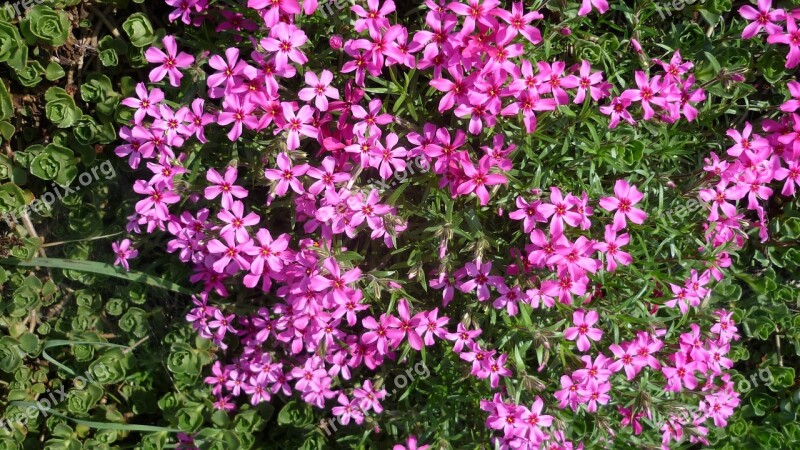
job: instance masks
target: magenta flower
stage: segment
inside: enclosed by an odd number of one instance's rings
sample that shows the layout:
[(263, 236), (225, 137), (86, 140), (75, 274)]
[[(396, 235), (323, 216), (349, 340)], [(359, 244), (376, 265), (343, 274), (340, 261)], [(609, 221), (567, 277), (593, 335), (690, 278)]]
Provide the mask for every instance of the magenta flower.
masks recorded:
[(394, 133), (390, 133), (386, 135), (386, 142), (385, 146), (377, 145), (373, 147), (370, 154), (371, 158), (369, 163), (373, 167), (378, 168), (381, 178), (385, 180), (392, 176), (395, 171), (402, 172), (406, 169), (406, 164), (405, 159), (407, 152), (405, 148), (401, 147), (395, 147), (399, 140), (398, 136)]
[(300, 3), (296, 0), (248, 0), (247, 7), (257, 10), (262, 10), (268, 6), (271, 7), (266, 11), (261, 13), (261, 16), (267, 27), (273, 27), (280, 23), (280, 18), (281, 14), (289, 16), (292, 16), (301, 12)]
[[(217, 98), (229, 94), (234, 87), (245, 77), (251, 79), (257, 76), (257, 69), (251, 66), (245, 60), (239, 60), (239, 48), (232, 47), (225, 50), (225, 59), (218, 55), (212, 56), (209, 60), (209, 65), (218, 71), (207, 78), (207, 85), (211, 88), (212, 97)], [(224, 89), (214, 89), (219, 86), (224, 84)]]
[(489, 173), (491, 165), (491, 159), (487, 156), (483, 156), (480, 161), (477, 168), (470, 162), (462, 162), (462, 169), (467, 179), (462, 183), (458, 185), (457, 191), (459, 195), (467, 195), (473, 193), (477, 196), (482, 206), (488, 204), (489, 198), (489, 193), (485, 186), (489, 186), (507, 183), (507, 179), (504, 175)]
[(609, 129), (616, 128), (621, 119), (632, 125), (636, 123), (627, 108), (631, 105), (632, 99), (624, 93), (621, 95), (613, 99), (611, 105), (607, 105), (599, 108), (601, 113), (612, 116), (611, 117), (609, 125)]
[(178, 87), (183, 76), (179, 69), (188, 67), (194, 63), (194, 57), (186, 53), (182, 52), (178, 53), (177, 46), (174, 36), (168, 35), (163, 38), (162, 42), (167, 53), (155, 47), (149, 47), (145, 53), (145, 57), (148, 62), (161, 64), (161, 66), (155, 68), (150, 72), (149, 77), (150, 81), (155, 83), (162, 80), (165, 76), (169, 75), (170, 83), (173, 87)]
[(361, 120), (354, 125), (353, 130), (355, 134), (372, 135), (376, 134), (380, 135), (381, 131), (378, 125), (385, 125), (392, 122), (393, 117), (389, 114), (381, 113), (382, 102), (379, 98), (375, 98), (369, 102), (369, 112), (359, 105), (352, 105), (352, 115)]
[(349, 173), (343, 172), (336, 172), (336, 162), (334, 158), (330, 157), (325, 157), (321, 163), (320, 168), (310, 167), (306, 173), (307, 176), (318, 180), (309, 187), (308, 191), (315, 196), (324, 190), (335, 189), (335, 184), (349, 180), (351, 177)]
[(580, 8), (578, 12), (578, 16), (583, 16), (587, 15), (591, 11), (593, 7), (601, 14), (605, 13), (609, 8), (608, 0), (583, 0)]
[(646, 213), (640, 209), (632, 207), (643, 199), (643, 194), (634, 186), (630, 186), (626, 180), (617, 180), (614, 189), (615, 197), (605, 197), (600, 199), (599, 203), (602, 208), (610, 212), (616, 210), (614, 218), (614, 230), (619, 231), (625, 228), (627, 224), (626, 218), (637, 224), (641, 225), (647, 217)]
[(352, 6), (351, 10), (359, 17), (353, 25), (356, 32), (362, 32), (367, 29), (371, 32), (380, 33), (383, 28), (390, 28), (390, 22), (385, 16), (396, 10), (395, 3), (391, 0), (386, 0), (381, 7), (379, 0), (367, 0), (368, 11), (359, 5)]
[(291, 161), (285, 153), (280, 153), (277, 158), (278, 169), (265, 169), (265, 178), (274, 181), (278, 181), (275, 191), (276, 195), (281, 196), (285, 195), (289, 187), (298, 194), (302, 194), (304, 191), (303, 187), (298, 178), (306, 173), (309, 167), (307, 163), (297, 166), (293, 166)]
[(448, 333), (445, 338), (454, 342), (453, 353), (461, 353), (465, 345), (468, 345), (473, 342), (473, 339), (481, 334), (482, 330), (478, 329), (474, 330), (469, 330), (460, 322), (458, 322), (456, 333)]
[(599, 251), (605, 253), (606, 261), (606, 270), (612, 272), (616, 270), (618, 263), (624, 266), (631, 265), (632, 259), (630, 254), (621, 250), (621, 247), (628, 244), (630, 240), (629, 236), (626, 232), (617, 237), (617, 233), (612, 225), (606, 225), (605, 230), (605, 242), (599, 242), (595, 243), (594, 248)]
[(224, 177), (219, 174), (215, 169), (211, 168), (206, 172), (206, 179), (213, 185), (205, 188), (204, 193), (204, 197), (209, 200), (214, 199), (221, 194), (221, 204), (224, 209), (230, 209), (233, 204), (233, 198), (246, 198), (248, 195), (248, 191), (242, 187), (235, 185), (236, 180), (238, 175), (238, 171), (236, 167), (231, 166), (226, 169)]
[(594, 341), (598, 341), (602, 338), (603, 332), (601, 329), (592, 327), (599, 319), (599, 314), (595, 311), (584, 312), (583, 310), (578, 310), (573, 313), (573, 321), (575, 326), (565, 329), (564, 334), (564, 339), (572, 341), (577, 339), (577, 347), (579, 351), (584, 352), (590, 349), (590, 340)]
[(331, 411), (337, 417), (340, 424), (345, 425), (349, 424), (351, 418), (356, 424), (360, 424), (364, 421), (364, 416), (359, 405), (359, 400), (355, 399), (349, 400), (345, 394), (340, 393), (337, 399), (340, 406), (333, 407)]
[(405, 445), (396, 444), (391, 450), (427, 450), (431, 447), (429, 445), (425, 445), (417, 446), (417, 439), (414, 435), (410, 435), (405, 444)]
[(435, 343), (433, 337), (435, 336), (443, 340), (447, 335), (447, 331), (444, 327), (449, 320), (447, 317), (438, 317), (438, 307), (421, 316), (416, 331), (422, 338), (425, 345), (430, 346)]
[(460, 34), (463, 36), (469, 36), (475, 29), (476, 23), (479, 23), (490, 29), (497, 29), (498, 23), (494, 17), (501, 1), (497, 0), (469, 0), (467, 4), (453, 1), (446, 6), (457, 15), (465, 16), (464, 23)]
[(698, 386), (698, 381), (694, 374), (698, 364), (694, 361), (689, 362), (689, 356), (683, 352), (679, 352), (674, 355), (674, 361), (675, 367), (663, 366), (662, 371), (667, 380), (666, 391), (681, 392), (684, 385), (687, 389), (694, 389)]
[(160, 89), (154, 88), (148, 93), (147, 86), (143, 83), (138, 83), (135, 90), (138, 98), (132, 97), (126, 98), (121, 101), (121, 104), (136, 109), (134, 116), (134, 121), (136, 125), (141, 125), (144, 118), (148, 115), (154, 118), (160, 118), (159, 107), (160, 102), (164, 100), (164, 92)]
[(359, 401), (362, 411), (367, 412), (371, 409), (377, 413), (381, 413), (383, 409), (380, 403), (380, 400), (384, 399), (387, 393), (385, 389), (375, 390), (371, 381), (366, 379), (360, 388), (355, 388), (353, 392), (353, 397)]
[(243, 101), (236, 95), (228, 95), (223, 102), (224, 111), (219, 113), (217, 123), (224, 126), (233, 123), (233, 128), (226, 134), (231, 141), (235, 141), (242, 135), (244, 125), (251, 130), (259, 128), (259, 120), (253, 113), (257, 107), (246, 97)]
[(423, 342), (421, 336), (417, 333), (416, 329), (424, 315), (423, 313), (419, 313), (411, 317), (409, 305), (406, 299), (403, 298), (398, 301), (398, 311), (399, 319), (392, 321), (393, 328), (387, 331), (388, 336), (392, 341), (392, 347), (395, 348), (400, 344), (403, 338), (407, 336), (410, 346), (416, 350), (421, 350), (423, 346)]
[(132, 247), (130, 239), (124, 239), (123, 241), (112, 243), (112, 249), (116, 256), (114, 263), (114, 265), (121, 265), (126, 271), (130, 271), (128, 260), (135, 258), (138, 254), (138, 250)]
[(176, 203), (180, 201), (181, 197), (173, 191), (169, 190), (165, 184), (151, 185), (143, 180), (137, 180), (134, 184), (134, 191), (139, 194), (146, 195), (146, 198), (137, 202), (135, 206), (135, 211), (142, 216), (154, 212), (157, 219), (165, 221), (169, 219), (169, 213), (167, 205)]
[(339, 100), (339, 94), (338, 90), (330, 86), (333, 79), (333, 74), (327, 70), (323, 70), (320, 77), (310, 70), (305, 73), (305, 79), (306, 83), (309, 87), (301, 89), (297, 96), (302, 100), (309, 102), (313, 99), (317, 108), (321, 111), (326, 111), (328, 108), (328, 98)]
[(229, 265), (235, 270), (249, 270), (250, 264), (244, 255), (252, 251), (252, 241), (250, 240), (238, 244), (233, 233), (220, 236), (224, 239), (225, 243), (217, 239), (212, 239), (207, 246), (208, 250), (211, 255), (219, 255), (219, 258), (213, 264), (213, 269), (218, 273), (225, 272)]
[(540, 30), (530, 24), (532, 21), (542, 19), (544, 16), (537, 11), (532, 11), (523, 15), (524, 9), (523, 2), (514, 2), (510, 12), (504, 9), (498, 9), (494, 14), (509, 25), (507, 29), (511, 31), (511, 38), (515, 37), (517, 33), (521, 34), (530, 42), (535, 45), (542, 41), (542, 36)]
[(774, 23), (786, 20), (786, 15), (783, 9), (772, 10), (772, 0), (758, 0), (758, 10), (749, 5), (742, 6), (739, 10), (740, 15), (745, 19), (753, 21), (744, 28), (742, 35), (742, 39), (749, 39), (755, 36), (762, 28), (770, 35), (776, 34), (783, 31), (782, 27)]
[(492, 264), (491, 262), (482, 263), (479, 261), (467, 263), (465, 267), (466, 273), (471, 279), (459, 284), (458, 287), (462, 292), (470, 292), (477, 289), (477, 296), (480, 301), (488, 300), (490, 295), (489, 286), (498, 286), (504, 282), (503, 277), (490, 275)]
[(603, 80), (603, 71), (591, 72), (591, 64), (587, 61), (583, 59), (579, 69), (577, 91), (574, 99), (574, 103), (579, 104), (585, 100), (587, 90), (590, 96), (594, 101), (598, 101), (603, 98), (609, 95), (610, 84)]
[(255, 225), (260, 222), (260, 218), (257, 214), (252, 212), (244, 216), (244, 204), (240, 201), (234, 201), (232, 207), (228, 210), (222, 210), (217, 214), (217, 218), (227, 224), (219, 231), (220, 235), (234, 234), (238, 242), (245, 242), (250, 240), (249, 233), (245, 227)]
[(275, 52), (275, 66), (278, 71), (282, 70), (289, 64), (289, 60), (301, 65), (307, 64), (308, 60), (306, 56), (299, 48), (307, 42), (307, 37), (305, 33), (294, 25), (280, 22), (272, 28), (268, 37), (261, 40), (260, 42), (263, 48), (268, 51)]
[(292, 103), (282, 103), (283, 113), (286, 123), (284, 129), (288, 130), (287, 141), (287, 149), (291, 151), (300, 147), (300, 134), (308, 137), (315, 138), (318, 136), (318, 130), (315, 126), (308, 124), (312, 121), (313, 111), (309, 105), (304, 105), (296, 114), (293, 108)]
[(643, 71), (636, 71), (635, 75), (635, 79), (638, 89), (631, 89), (624, 91), (630, 94), (629, 96), (630, 100), (641, 102), (644, 113), (643, 116), (644, 120), (650, 120), (655, 114), (650, 102), (664, 108), (666, 104), (664, 98), (659, 96), (663, 86), (661, 82), (661, 76), (658, 75), (649, 80), (647, 76)]

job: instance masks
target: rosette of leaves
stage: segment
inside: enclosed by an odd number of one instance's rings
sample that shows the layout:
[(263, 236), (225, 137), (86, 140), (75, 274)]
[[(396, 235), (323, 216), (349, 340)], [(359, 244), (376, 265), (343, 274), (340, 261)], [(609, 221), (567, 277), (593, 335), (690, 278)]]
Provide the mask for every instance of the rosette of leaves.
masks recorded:
[(7, 120), (14, 116), (13, 102), (9, 91), (5, 82), (0, 78), (0, 144), (5, 140), (10, 140), (15, 131), (15, 127)]
[(16, 164), (14, 162), (4, 155), (0, 155), (0, 180), (7, 180), (9, 179), (16, 184), (24, 184), (27, 179), (27, 172)]
[(68, 185), (77, 176), (78, 172), (77, 164), (78, 160), (70, 149), (54, 143), (50, 143), (31, 161), (30, 170), (33, 175), (44, 180), (52, 180), (61, 185)]
[(129, 37), (133, 46), (140, 48), (148, 46), (156, 40), (156, 36), (152, 24), (144, 13), (135, 13), (128, 17), (122, 26), (123, 29)]
[(0, 338), (0, 371), (7, 373), (13, 373), (21, 365), (24, 354), (20, 347), (19, 341), (8, 336), (4, 336), (3, 338)]
[(21, 21), (20, 26), (22, 34), (29, 45), (35, 44), (39, 41), (54, 46), (59, 46), (65, 44), (70, 34), (70, 24), (65, 12), (60, 10), (55, 10), (47, 5), (36, 5), (31, 8), (25, 18)]
[(167, 360), (167, 369), (174, 374), (176, 383), (191, 385), (200, 375), (202, 368), (202, 361), (194, 349), (188, 344), (181, 342), (176, 342), (171, 345), (170, 354)]
[(103, 66), (108, 67), (116, 67), (119, 63), (120, 56), (127, 54), (128, 45), (124, 40), (112, 37), (114, 36), (107, 35), (98, 41), (98, 49), (99, 51), (98, 56)]
[(11, 67), (16, 70), (23, 70), (27, 63), (28, 49), (26, 44), (23, 40), (17, 27), (8, 21), (0, 20), (0, 62), (5, 62)]
[(25, 194), (16, 184), (10, 182), (0, 185), (0, 214), (16, 212), (19, 207), (27, 204), (27, 198)]
[(79, 416), (85, 416), (97, 403), (103, 395), (103, 389), (95, 384), (88, 384), (83, 390), (74, 389), (70, 390), (67, 396), (67, 408), (70, 413)]
[(45, 73), (45, 69), (38, 61), (32, 60), (21, 70), (16, 70), (15, 75), (16, 80), (23, 86), (29, 88), (38, 85), (42, 80)]
[(113, 384), (118, 383), (123, 380), (126, 376), (131, 363), (130, 358), (130, 353), (123, 353), (121, 349), (116, 348), (107, 351), (97, 359), (89, 366), (89, 370), (94, 380), (101, 384)]
[(60, 128), (65, 128), (73, 126), (82, 116), (82, 112), (77, 106), (73, 97), (60, 87), (50, 87), (45, 94), (46, 105), (45, 106), (45, 112), (48, 119)]

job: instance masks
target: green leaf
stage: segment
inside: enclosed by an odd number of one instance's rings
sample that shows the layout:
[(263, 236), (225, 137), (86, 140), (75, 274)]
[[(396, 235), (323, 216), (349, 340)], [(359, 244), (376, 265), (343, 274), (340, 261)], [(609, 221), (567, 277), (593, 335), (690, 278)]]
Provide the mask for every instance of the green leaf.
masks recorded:
[(45, 78), (50, 81), (54, 81), (60, 79), (65, 76), (65, 72), (63, 68), (57, 62), (51, 61), (48, 65), (45, 70)]
[(150, 286), (186, 295), (192, 295), (191, 291), (175, 283), (145, 273), (134, 271), (127, 272), (122, 268), (105, 263), (91, 261), (87, 261), (52, 258), (34, 258), (24, 261), (17, 259), (0, 259), (0, 265), (27, 267), (46, 267), (67, 270), (73, 270), (86, 272), (113, 277), (136, 283), (141, 283)]
[(123, 23), (122, 27), (130, 39), (132, 44), (136, 47), (143, 47), (151, 45), (155, 40), (156, 38), (153, 27), (146, 15), (142, 13), (135, 13), (128, 17), (128, 19)]

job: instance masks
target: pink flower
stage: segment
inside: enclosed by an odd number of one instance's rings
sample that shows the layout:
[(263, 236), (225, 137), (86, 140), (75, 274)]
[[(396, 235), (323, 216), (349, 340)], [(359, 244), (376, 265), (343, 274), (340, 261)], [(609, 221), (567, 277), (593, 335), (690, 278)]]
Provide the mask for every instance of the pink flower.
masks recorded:
[(271, 7), (265, 12), (261, 11), (261, 17), (263, 18), (264, 22), (267, 27), (274, 27), (280, 23), (281, 14), (292, 16), (301, 12), (301, 8), (298, 0), (248, 0), (247, 7), (257, 10), (262, 10), (268, 6)]
[(278, 71), (283, 70), (288, 64), (290, 60), (301, 65), (307, 64), (308, 60), (304, 53), (298, 49), (307, 42), (307, 37), (305, 33), (294, 25), (280, 22), (270, 30), (269, 37), (262, 39), (260, 43), (265, 50), (275, 52), (275, 66)]
[(246, 97), (243, 101), (236, 95), (228, 95), (223, 102), (224, 111), (219, 113), (217, 121), (218, 125), (227, 125), (233, 123), (231, 130), (227, 133), (227, 137), (232, 141), (236, 141), (241, 135), (243, 131), (243, 127), (246, 125), (248, 129), (253, 130), (258, 128), (259, 124), (258, 118), (253, 113), (257, 107)]
[(265, 178), (274, 181), (278, 181), (275, 191), (276, 196), (281, 196), (285, 195), (289, 187), (298, 194), (302, 194), (304, 191), (303, 187), (298, 178), (300, 176), (305, 174), (309, 168), (308, 164), (304, 164), (297, 166), (293, 166), (291, 161), (285, 153), (280, 153), (277, 158), (278, 169), (265, 169)]
[(182, 52), (178, 53), (177, 46), (174, 36), (168, 35), (163, 38), (162, 42), (167, 53), (155, 47), (149, 47), (145, 53), (146, 60), (151, 63), (158, 63), (162, 65), (155, 68), (150, 72), (149, 77), (150, 81), (155, 83), (162, 80), (165, 76), (169, 75), (170, 84), (175, 87), (179, 86), (183, 75), (178, 69), (189, 67), (194, 61), (194, 57), (186, 53)]
[(236, 167), (231, 166), (226, 169), (224, 177), (219, 174), (215, 169), (211, 168), (206, 172), (206, 179), (213, 185), (205, 188), (204, 193), (204, 197), (209, 200), (214, 199), (221, 194), (221, 204), (224, 209), (230, 209), (233, 204), (233, 198), (246, 198), (248, 195), (248, 191), (242, 187), (235, 185), (236, 180), (238, 175), (238, 171)]
[(781, 26), (774, 23), (786, 20), (786, 15), (784, 9), (778, 9), (771, 11), (772, 7), (772, 0), (758, 0), (758, 10), (749, 5), (742, 6), (739, 10), (740, 15), (745, 19), (753, 21), (744, 28), (742, 35), (742, 39), (749, 39), (755, 36), (762, 28), (770, 35), (776, 34), (783, 31)]
[(578, 12), (578, 16), (583, 16), (587, 15), (591, 11), (593, 6), (601, 14), (605, 13), (609, 8), (608, 2), (605, 0), (583, 0), (580, 8)]
[(505, 175), (489, 173), (491, 161), (489, 157), (485, 155), (480, 160), (477, 168), (470, 162), (462, 162), (462, 169), (467, 179), (457, 187), (457, 191), (459, 195), (467, 195), (473, 192), (477, 196), (482, 206), (488, 204), (489, 198), (489, 193), (485, 186), (489, 186), (508, 183)]
[(617, 267), (617, 263), (627, 266), (632, 263), (632, 258), (630, 254), (621, 250), (621, 247), (628, 244), (630, 240), (629, 236), (626, 232), (618, 237), (612, 225), (606, 225), (605, 230), (605, 242), (599, 242), (594, 245), (595, 249), (606, 254), (606, 270), (610, 272), (614, 271)]
[(523, 15), (523, 2), (513, 2), (511, 13), (504, 9), (498, 9), (495, 15), (510, 25), (507, 30), (511, 30), (511, 38), (515, 37), (518, 33), (522, 34), (525, 38), (533, 44), (537, 44), (542, 42), (542, 36), (540, 30), (530, 24), (532, 21), (542, 19), (544, 16), (535, 10)]
[(300, 134), (308, 137), (315, 138), (318, 136), (318, 130), (315, 126), (308, 124), (312, 121), (313, 111), (309, 105), (304, 105), (296, 114), (291, 103), (286, 102), (282, 104), (283, 111), (283, 115), (286, 121), (285, 130), (288, 130), (287, 143), (287, 149), (291, 151), (300, 147)]
[(470, 35), (475, 29), (476, 21), (491, 29), (497, 29), (498, 25), (497, 21), (493, 17), (496, 13), (500, 0), (495, 0), (469, 0), (467, 4), (453, 1), (446, 6), (456, 14), (466, 17), (460, 35), (465, 36)]
[(435, 342), (433, 338), (435, 336), (441, 339), (445, 338), (447, 334), (447, 330), (444, 327), (449, 320), (447, 317), (438, 317), (438, 308), (436, 308), (421, 317), (416, 329), (416, 331), (422, 338), (425, 345), (428, 346), (434, 345)]
[(340, 406), (333, 407), (331, 411), (337, 417), (340, 424), (345, 425), (349, 424), (351, 418), (356, 424), (360, 424), (364, 421), (364, 416), (359, 405), (359, 400), (355, 399), (349, 400), (345, 394), (340, 393), (337, 399)]
[(491, 262), (482, 263), (479, 261), (467, 263), (465, 267), (466, 274), (473, 278), (458, 285), (458, 288), (463, 292), (471, 292), (477, 288), (477, 296), (480, 301), (488, 300), (490, 295), (489, 286), (499, 286), (503, 281), (503, 277), (489, 275), (492, 266)]
[(694, 375), (696, 369), (697, 363), (693, 361), (689, 362), (688, 356), (682, 352), (675, 353), (675, 367), (670, 367), (666, 366), (662, 367), (662, 371), (667, 380), (665, 391), (680, 392), (684, 384), (687, 389), (695, 389), (699, 383)]
[(428, 445), (417, 446), (417, 438), (412, 434), (407, 440), (405, 445), (396, 444), (391, 450), (427, 450), (431, 447)]
[(573, 101), (576, 104), (581, 104), (585, 99), (587, 90), (593, 100), (597, 101), (609, 95), (609, 90), (610, 86), (607, 82), (603, 81), (603, 72), (599, 71), (591, 73), (591, 64), (584, 59), (581, 63), (578, 76), (577, 92)]
[(244, 216), (244, 204), (240, 201), (234, 201), (230, 210), (221, 210), (216, 217), (227, 224), (220, 230), (220, 235), (224, 235), (229, 233), (234, 234), (238, 242), (245, 242), (250, 240), (248, 230), (244, 227), (257, 225), (260, 221), (259, 215), (252, 212)]
[(252, 245), (251, 240), (241, 243), (237, 243), (233, 234), (232, 233), (221, 236), (225, 241), (225, 243), (217, 239), (212, 239), (207, 246), (208, 250), (211, 255), (219, 255), (219, 258), (213, 264), (213, 269), (218, 273), (225, 272), (229, 265), (235, 270), (245, 270), (249, 269), (251, 263), (243, 256), (251, 251)]
[[(218, 71), (208, 77), (207, 84), (211, 89), (212, 93), (212, 97), (216, 98), (220, 97), (224, 94), (229, 94), (234, 87), (245, 77), (251, 79), (257, 76), (257, 69), (251, 66), (244, 60), (239, 61), (239, 48), (232, 47), (225, 50), (225, 59), (218, 55), (212, 56), (209, 60), (209, 65)], [(223, 84), (225, 89), (214, 89)]]
[(386, 142), (385, 146), (377, 145), (371, 149), (370, 159), (370, 165), (379, 169), (380, 177), (385, 180), (392, 176), (394, 171), (403, 172), (406, 168), (405, 158), (407, 153), (406, 149), (402, 147), (395, 147), (399, 140), (398, 136), (394, 133), (389, 133), (386, 137)]
[(181, 198), (178, 194), (168, 189), (166, 185), (162, 183), (155, 185), (150, 185), (143, 180), (137, 180), (134, 185), (134, 191), (139, 194), (146, 195), (146, 198), (136, 203), (135, 208), (136, 212), (141, 215), (147, 215), (153, 210), (157, 219), (165, 221), (169, 219), (169, 213), (167, 205), (179, 202)]
[(602, 337), (603, 333), (600, 329), (592, 327), (599, 319), (599, 314), (595, 311), (584, 312), (583, 310), (576, 310), (573, 314), (574, 327), (568, 327), (564, 332), (564, 339), (572, 341), (577, 339), (577, 347), (579, 351), (584, 352), (590, 348), (590, 339), (593, 341), (599, 341)]
[(614, 189), (615, 197), (607, 197), (600, 199), (599, 203), (602, 208), (610, 212), (616, 210), (614, 218), (614, 231), (620, 231), (626, 227), (626, 218), (637, 224), (642, 224), (647, 216), (645, 212), (632, 206), (642, 201), (643, 195), (635, 186), (631, 186), (624, 180), (617, 180)]
[(148, 115), (154, 118), (160, 118), (159, 107), (160, 102), (164, 100), (164, 92), (160, 89), (154, 88), (148, 93), (147, 86), (143, 83), (138, 83), (135, 90), (138, 98), (132, 97), (126, 98), (121, 101), (121, 104), (138, 110), (134, 114), (134, 120), (137, 125), (141, 125), (144, 118)]
[(355, 20), (354, 27), (355, 31), (359, 33), (367, 29), (371, 32), (380, 33), (383, 28), (390, 28), (390, 23), (386, 16), (388, 14), (395, 11), (395, 3), (391, 0), (386, 0), (381, 7), (379, 0), (367, 0), (368, 11), (359, 5), (354, 5), (351, 9), (359, 18)]
[(130, 271), (128, 260), (138, 256), (138, 250), (132, 248), (130, 239), (125, 239), (121, 241), (112, 243), (112, 249), (116, 256), (114, 263), (114, 265), (121, 265), (126, 271)]
[(324, 190), (335, 189), (335, 184), (349, 180), (351, 177), (349, 173), (343, 172), (336, 172), (336, 161), (330, 156), (324, 158), (321, 163), (320, 168), (310, 167), (306, 173), (307, 176), (318, 180), (309, 187), (308, 191), (315, 196)]
[(338, 90), (330, 86), (333, 79), (333, 74), (327, 70), (323, 70), (319, 79), (314, 72), (308, 70), (305, 74), (305, 79), (306, 83), (309, 87), (301, 89), (297, 96), (302, 100), (309, 102), (314, 99), (316, 107), (321, 111), (327, 111), (328, 107), (328, 98), (339, 100), (339, 94)]
[(627, 109), (631, 104), (631, 98), (623, 93), (622, 95), (613, 99), (611, 105), (604, 106), (600, 107), (601, 113), (612, 116), (611, 117), (609, 125), (609, 129), (616, 128), (621, 119), (634, 126), (635, 121)]
[(361, 388), (355, 388), (353, 392), (353, 397), (359, 401), (362, 411), (366, 412), (373, 409), (376, 413), (381, 413), (383, 409), (380, 403), (381, 399), (385, 398), (387, 392), (385, 389), (375, 390), (371, 381), (372, 380), (367, 380), (363, 383)]

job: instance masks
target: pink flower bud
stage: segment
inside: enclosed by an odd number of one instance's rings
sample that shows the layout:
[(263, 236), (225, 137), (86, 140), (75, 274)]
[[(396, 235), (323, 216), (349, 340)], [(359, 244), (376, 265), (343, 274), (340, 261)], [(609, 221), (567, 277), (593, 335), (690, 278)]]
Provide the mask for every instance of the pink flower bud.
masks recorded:
[(572, 34), (572, 33), (571, 29), (567, 27), (564, 27), (560, 29), (560, 33), (565, 36), (568, 36)]
[(635, 39), (631, 39), (630, 42), (636, 53), (641, 54), (643, 50), (639, 42)]
[(343, 40), (342, 36), (338, 35), (334, 35), (329, 38), (329, 44), (331, 48), (335, 50), (339, 50), (343, 48)]

